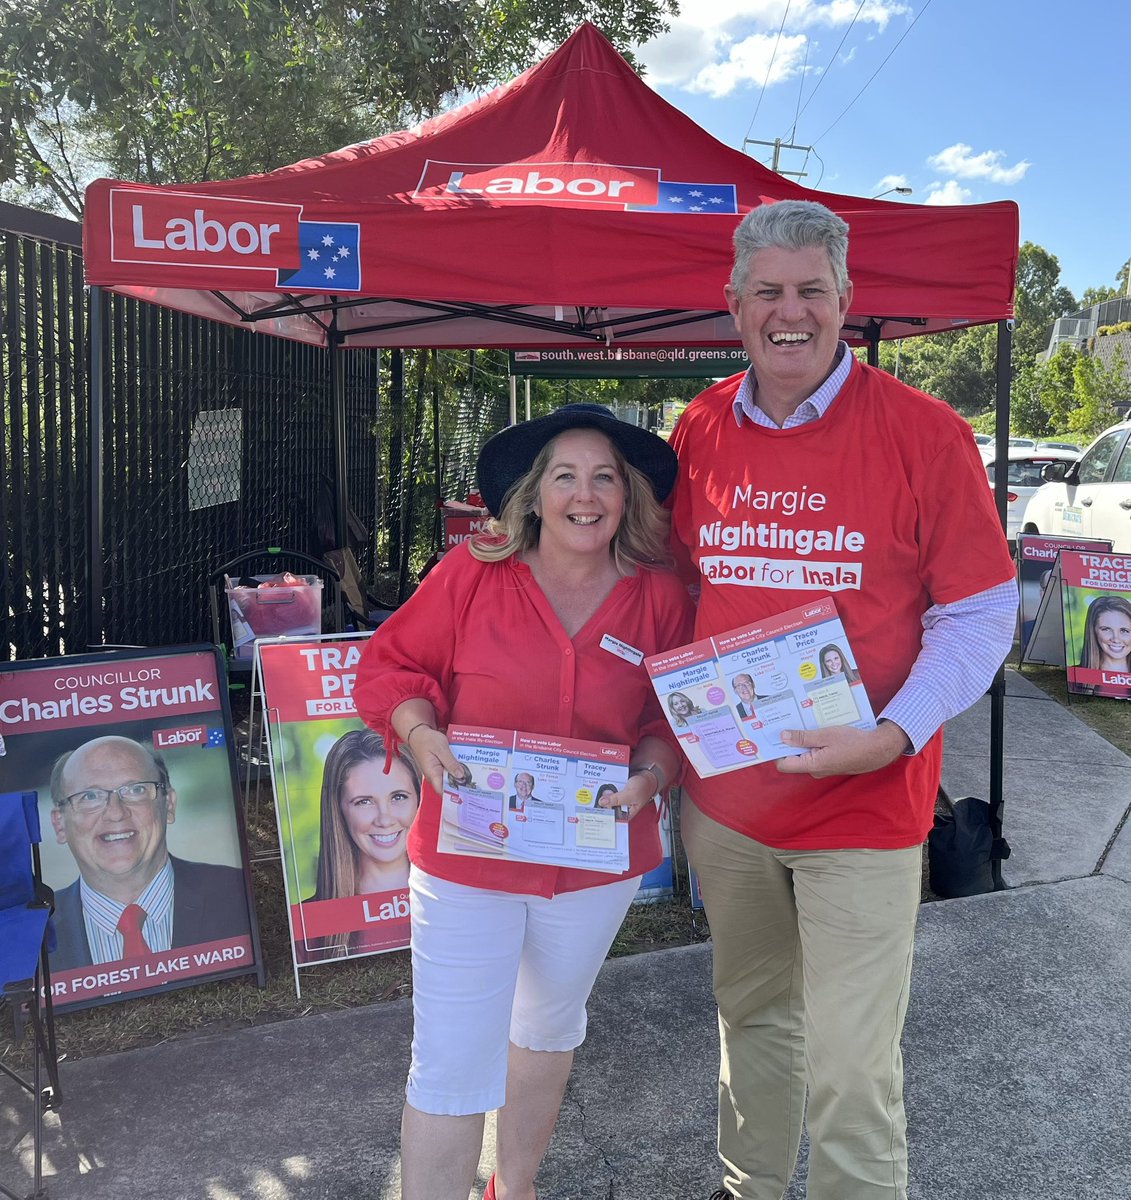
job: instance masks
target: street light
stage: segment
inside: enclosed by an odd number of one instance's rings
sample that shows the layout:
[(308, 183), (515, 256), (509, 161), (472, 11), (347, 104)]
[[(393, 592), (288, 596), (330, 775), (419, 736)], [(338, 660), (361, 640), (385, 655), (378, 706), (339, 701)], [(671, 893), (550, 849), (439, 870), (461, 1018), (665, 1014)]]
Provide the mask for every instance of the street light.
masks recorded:
[(904, 196), (911, 195), (914, 190), (908, 186), (900, 186), (891, 188), (871, 198), (875, 199), (880, 198), (893, 193)]

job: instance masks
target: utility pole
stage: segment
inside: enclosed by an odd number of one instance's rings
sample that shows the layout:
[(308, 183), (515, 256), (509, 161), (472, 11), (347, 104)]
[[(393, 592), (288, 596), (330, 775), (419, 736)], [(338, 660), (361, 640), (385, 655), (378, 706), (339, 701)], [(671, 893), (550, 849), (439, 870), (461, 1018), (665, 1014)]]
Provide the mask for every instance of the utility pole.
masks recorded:
[(811, 152), (813, 147), (784, 142), (779, 137), (772, 142), (746, 138), (743, 142), (743, 151), (750, 144), (772, 147), (773, 151), (772, 161), (769, 167), (776, 173), (801, 179), (808, 174), (804, 171), (793, 171), (785, 170), (780, 167), (781, 150), (795, 150)]

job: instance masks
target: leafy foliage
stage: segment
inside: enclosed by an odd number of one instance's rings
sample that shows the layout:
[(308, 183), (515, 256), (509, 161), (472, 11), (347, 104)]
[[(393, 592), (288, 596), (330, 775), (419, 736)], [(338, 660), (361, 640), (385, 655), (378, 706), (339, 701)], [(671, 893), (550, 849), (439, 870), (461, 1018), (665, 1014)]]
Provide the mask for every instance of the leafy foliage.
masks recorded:
[(994, 405), (996, 384), (996, 326), (986, 326), (881, 344), (879, 365), (913, 387), (945, 400), (959, 412), (969, 417)]
[(1113, 402), (1126, 398), (1131, 391), (1124, 371), (1121, 355), (1109, 366), (1067, 344), (1062, 344), (1048, 361), (1028, 363), (1016, 374), (1011, 392), (1011, 428), (1015, 433), (1040, 438), (1067, 432), (1088, 441), (1119, 419)]
[(509, 78), (560, 41), (582, 20), (594, 21), (622, 49), (662, 31), (666, 14), (677, 12), (674, 0), (329, 0), (114, 0), (9, 0), (0, 10), (0, 175), (57, 210), (81, 216), (83, 189), (98, 170), (145, 183), (190, 182), (269, 170), (396, 129), (438, 111), (454, 98)]
[(1047, 346), (1050, 329), (1057, 318), (1076, 309), (1078, 304), (1071, 291), (1059, 284), (1060, 266), (1057, 258), (1042, 247), (1027, 240), (1020, 248), (1017, 277), (1016, 310), (1017, 322), (1014, 333), (1014, 353), (1022, 364), (1033, 361)]

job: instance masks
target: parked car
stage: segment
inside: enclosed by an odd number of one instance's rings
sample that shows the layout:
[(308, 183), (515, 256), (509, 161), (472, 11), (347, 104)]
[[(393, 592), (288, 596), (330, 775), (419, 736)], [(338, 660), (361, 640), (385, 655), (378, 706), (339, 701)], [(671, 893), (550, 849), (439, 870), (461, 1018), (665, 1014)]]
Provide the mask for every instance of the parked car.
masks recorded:
[(1083, 447), (1074, 443), (1059, 441), (1038, 441), (1037, 448), (1043, 450), (1048, 449), (1052, 449), (1074, 451), (1079, 455), (1083, 453)]
[(1131, 554), (1131, 420), (1107, 429), (1093, 442), (1076, 462), (1048, 464), (1042, 471), (1043, 484), (1030, 498), (1022, 520), (1021, 531), (1045, 534), (1110, 538), (1116, 553)]
[(1036, 440), (1031, 438), (1016, 436), (1011, 436), (1008, 440), (1008, 446), (1012, 449), (1035, 449), (1037, 445)]
[[(1015, 540), (1022, 525), (1022, 518), (1029, 500), (1043, 484), (1042, 473), (1045, 467), (1055, 463), (1073, 464), (1079, 456), (1076, 452), (1060, 450), (1046, 450), (1022, 448), (1008, 450), (1006, 483), (1007, 487), (1006, 534), (1011, 543)], [(989, 485), (993, 488), (997, 476), (998, 461), (987, 461), (986, 468)]]

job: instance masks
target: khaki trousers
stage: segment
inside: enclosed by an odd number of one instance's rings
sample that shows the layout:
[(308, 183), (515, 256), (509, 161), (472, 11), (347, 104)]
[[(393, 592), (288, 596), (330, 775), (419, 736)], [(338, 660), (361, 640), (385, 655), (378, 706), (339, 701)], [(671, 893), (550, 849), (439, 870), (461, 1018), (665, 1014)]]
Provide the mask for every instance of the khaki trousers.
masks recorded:
[(684, 792), (681, 821), (688, 858), (698, 875), (713, 942), (714, 980), (721, 1039), (718, 1148), (724, 1167), (724, 1186), (739, 1200), (781, 1200), (795, 1169), (803, 1117), (810, 1133), (807, 1200), (906, 1200), (907, 1154), (900, 1039), (907, 1007), (915, 924), (920, 901), (921, 849), (809, 851), (777, 851), (719, 824), (696, 808)]

